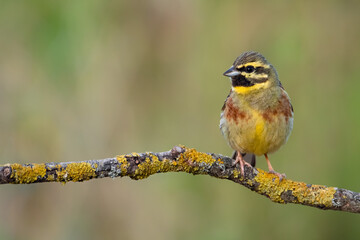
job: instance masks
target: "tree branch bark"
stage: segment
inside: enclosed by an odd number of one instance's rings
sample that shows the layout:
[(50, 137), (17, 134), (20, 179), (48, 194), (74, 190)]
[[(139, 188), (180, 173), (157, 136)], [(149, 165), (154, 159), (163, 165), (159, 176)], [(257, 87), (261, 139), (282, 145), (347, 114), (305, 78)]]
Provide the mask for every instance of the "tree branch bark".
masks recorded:
[(120, 155), (113, 158), (75, 162), (48, 163), (38, 164), (7, 164), (0, 167), (0, 184), (24, 184), (46, 182), (60, 182), (65, 183), (70, 181), (77, 182), (85, 181), (96, 178), (111, 177), (123, 177), (127, 176), (136, 180), (143, 179), (155, 173), (176, 172), (185, 172), (197, 175), (197, 174), (208, 175), (222, 179), (227, 179), (244, 186), (278, 203), (294, 203), (318, 208), (360, 213), (360, 193), (334, 187), (328, 187), (321, 185), (315, 185), (284, 179), (280, 182), (277, 176), (256, 168), (245, 166), (245, 177), (241, 177), (239, 168), (233, 165), (233, 159), (218, 154), (198, 152), (194, 149), (187, 148), (183, 146), (177, 146), (169, 151), (156, 153), (134, 153), (126, 155)]

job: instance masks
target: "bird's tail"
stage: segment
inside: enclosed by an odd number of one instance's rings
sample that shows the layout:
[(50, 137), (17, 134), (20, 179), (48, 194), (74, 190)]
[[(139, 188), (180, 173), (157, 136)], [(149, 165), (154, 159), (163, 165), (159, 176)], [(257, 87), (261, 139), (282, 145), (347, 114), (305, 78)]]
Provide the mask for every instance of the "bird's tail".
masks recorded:
[[(251, 166), (255, 167), (256, 163), (256, 156), (253, 154), (246, 153), (242, 153), (242, 156), (244, 160), (250, 164), (251, 164)], [(234, 151), (232, 158), (233, 159), (235, 160), (237, 156), (237, 151)]]

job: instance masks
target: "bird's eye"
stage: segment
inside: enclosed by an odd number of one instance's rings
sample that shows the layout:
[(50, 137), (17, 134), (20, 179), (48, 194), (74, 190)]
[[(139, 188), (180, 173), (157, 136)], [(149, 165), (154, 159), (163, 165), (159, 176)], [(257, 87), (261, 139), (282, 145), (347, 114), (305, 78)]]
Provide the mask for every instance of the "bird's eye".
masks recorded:
[(254, 66), (250, 66), (252, 65), (248, 66), (245, 68), (245, 70), (247, 73), (251, 73), (254, 72), (255, 69)]

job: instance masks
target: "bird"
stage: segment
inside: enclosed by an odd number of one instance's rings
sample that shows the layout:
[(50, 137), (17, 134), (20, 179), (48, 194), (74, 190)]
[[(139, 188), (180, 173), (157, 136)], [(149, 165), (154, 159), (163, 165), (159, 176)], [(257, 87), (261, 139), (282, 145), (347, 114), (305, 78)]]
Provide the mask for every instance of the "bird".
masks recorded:
[[(240, 164), (240, 173), (244, 177), (244, 169), (245, 165), (255, 167), (255, 155), (260, 156), (264, 155), (268, 166), (269, 172), (278, 176), (281, 181), (287, 175), (275, 172), (267, 155), (276, 151), (287, 142), (293, 128), (294, 112), (290, 99), (279, 79), (278, 74), (274, 66), (270, 64), (262, 54), (252, 51), (242, 53), (232, 65), (223, 75), (230, 78), (231, 86), (231, 90), (225, 101), (220, 113), (220, 130), (231, 148), (235, 150), (233, 157), (235, 161), (233, 165)], [(245, 157), (249, 158), (249, 162), (245, 161)]]

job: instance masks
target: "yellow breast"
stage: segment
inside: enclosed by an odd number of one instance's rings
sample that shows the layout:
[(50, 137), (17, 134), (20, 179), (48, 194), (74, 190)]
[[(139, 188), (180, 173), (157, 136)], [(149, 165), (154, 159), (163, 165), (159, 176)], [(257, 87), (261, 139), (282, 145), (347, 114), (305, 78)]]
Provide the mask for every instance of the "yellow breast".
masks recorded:
[(266, 141), (267, 137), (267, 131), (268, 125), (263, 117), (257, 111), (253, 110), (251, 110), (251, 115), (253, 116), (249, 120), (247, 124), (245, 122), (245, 125), (249, 124), (249, 126), (245, 126), (245, 128), (243, 128), (248, 130), (243, 131), (242, 141), (241, 141), (244, 146), (248, 151), (253, 153), (257, 155), (261, 155), (267, 152), (268, 151), (269, 143)]
[(244, 153), (253, 153), (256, 155), (262, 155), (266, 153), (270, 153), (276, 151), (279, 147), (285, 143), (292, 127), (292, 117), (287, 118), (282, 114), (276, 114), (270, 115), (270, 113), (258, 111), (248, 107), (243, 106), (242, 110), (237, 112), (235, 110), (229, 111), (232, 108), (225, 109), (223, 116), (224, 121), (221, 127), (225, 137), (228, 141), (231, 147), (234, 149)]
[[(280, 97), (276, 101), (277, 105), (263, 109), (256, 109), (248, 103), (241, 93), (243, 89), (239, 87), (233, 87), (233, 91), (228, 98), (224, 106), (223, 112), (221, 116), (220, 127), (223, 134), (232, 148), (243, 153), (252, 153), (256, 155), (261, 155), (273, 152), (279, 149), (286, 141), (292, 129), (293, 121), (293, 115), (291, 105), (288, 97), (286, 93), (283, 89), (280, 89), (281, 93)], [(249, 88), (257, 86), (255, 85)]]

